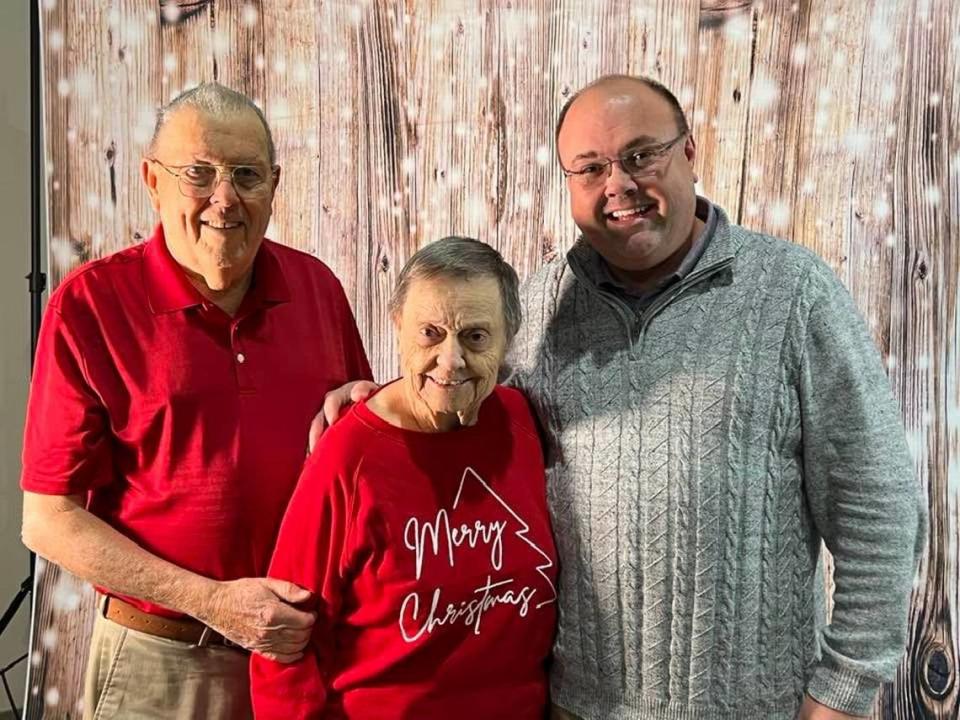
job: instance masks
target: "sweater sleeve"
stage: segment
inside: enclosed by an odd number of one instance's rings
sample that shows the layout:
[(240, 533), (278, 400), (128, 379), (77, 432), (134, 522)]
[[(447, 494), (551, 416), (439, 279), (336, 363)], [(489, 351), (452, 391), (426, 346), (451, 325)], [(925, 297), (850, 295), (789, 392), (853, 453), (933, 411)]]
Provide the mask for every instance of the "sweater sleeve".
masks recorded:
[(814, 699), (832, 708), (852, 714), (868, 714), (881, 683), (892, 679), (905, 647), (910, 596), (919, 559), (926, 542), (927, 509), (908, 448), (899, 413), (877, 350), (851, 298), (829, 267), (813, 267), (811, 277), (815, 298), (807, 321), (799, 382), (802, 423), (804, 482), (813, 522), (835, 560), (834, 612), (820, 639), (821, 655), (806, 690)]
[(261, 720), (312, 720), (322, 717), (328, 698), (329, 665), (333, 654), (333, 629), (340, 611), (344, 572), (349, 554), (352, 502), (352, 492), (344, 477), (335, 447), (341, 434), (330, 432), (306, 463), (282, 522), (268, 575), (294, 583), (313, 592), (312, 609), (318, 613), (312, 636), (301, 659), (291, 664), (282, 664), (254, 654), (250, 662), (251, 694), (255, 716)]

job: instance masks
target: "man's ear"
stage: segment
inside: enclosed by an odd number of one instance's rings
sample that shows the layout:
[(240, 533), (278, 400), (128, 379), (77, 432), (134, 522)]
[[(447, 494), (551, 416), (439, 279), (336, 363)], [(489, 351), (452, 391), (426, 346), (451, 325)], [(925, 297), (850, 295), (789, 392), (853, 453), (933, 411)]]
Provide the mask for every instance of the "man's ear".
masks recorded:
[(157, 174), (155, 164), (145, 157), (141, 162), (141, 177), (146, 188), (150, 196), (152, 206), (155, 212), (159, 212), (160, 208), (159, 197), (159, 193), (157, 187)]
[(281, 174), (281, 168), (278, 164), (272, 167), (272, 177), (273, 187), (272, 192), (275, 193), (279, 185)]
[(684, 147), (683, 149), (685, 157), (690, 165), (694, 182), (699, 182), (699, 177), (694, 168), (697, 155), (697, 149), (695, 141), (692, 135), (688, 133), (684, 143)]
[(692, 166), (695, 162), (697, 154), (697, 149), (695, 141), (692, 135), (688, 133), (685, 139), (683, 151), (685, 156)]

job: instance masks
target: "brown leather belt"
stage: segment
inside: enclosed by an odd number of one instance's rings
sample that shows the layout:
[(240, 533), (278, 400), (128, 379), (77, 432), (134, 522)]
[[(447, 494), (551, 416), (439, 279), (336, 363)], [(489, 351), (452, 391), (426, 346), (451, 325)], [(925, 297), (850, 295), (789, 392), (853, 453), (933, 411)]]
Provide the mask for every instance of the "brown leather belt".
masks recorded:
[(219, 645), (245, 651), (242, 647), (231, 642), (219, 633), (193, 618), (167, 618), (147, 613), (118, 598), (107, 596), (103, 599), (102, 616), (126, 628), (158, 637), (187, 643), (200, 647)]

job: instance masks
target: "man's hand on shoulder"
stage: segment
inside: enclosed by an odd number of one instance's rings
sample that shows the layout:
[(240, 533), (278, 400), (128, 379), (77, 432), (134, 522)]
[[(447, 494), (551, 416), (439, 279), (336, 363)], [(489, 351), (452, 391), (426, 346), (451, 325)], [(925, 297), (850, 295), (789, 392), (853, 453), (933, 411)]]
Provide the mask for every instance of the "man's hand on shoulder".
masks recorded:
[(799, 712), (797, 716), (797, 720), (860, 720), (869, 716), (852, 715), (833, 709), (815, 700), (810, 695), (805, 695)]
[(298, 609), (294, 606), (308, 602), (312, 596), (310, 592), (290, 582), (271, 578), (244, 578), (237, 580), (217, 583), (214, 591), (204, 605), (198, 619), (223, 635), (232, 642), (269, 659), (284, 663), (290, 663), (300, 659), (309, 640), (316, 617), (315, 613)]
[(364, 400), (380, 387), (372, 381), (361, 380), (348, 383), (326, 394), (322, 410), (314, 417), (309, 431), (308, 452), (312, 452), (324, 429), (337, 421), (345, 408), (354, 403)]

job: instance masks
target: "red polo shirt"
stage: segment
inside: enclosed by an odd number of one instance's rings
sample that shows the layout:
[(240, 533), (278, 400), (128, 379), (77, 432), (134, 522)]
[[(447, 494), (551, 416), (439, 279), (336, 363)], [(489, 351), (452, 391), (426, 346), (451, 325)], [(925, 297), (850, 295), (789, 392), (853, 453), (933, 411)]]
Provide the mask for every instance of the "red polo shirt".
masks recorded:
[[(148, 242), (87, 264), (68, 276), (52, 295), (42, 323), (27, 411), (21, 485), (24, 490), (47, 494), (88, 494), (88, 509), (153, 554), (205, 576), (221, 580), (265, 575), (279, 524), (303, 463), (310, 420), (322, 406), (324, 394), (348, 381), (372, 376), (356, 326), (340, 283), (322, 261), (265, 239), (255, 258), (252, 283), (235, 317), (226, 314), (196, 291), (168, 251), (160, 226)], [(176, 615), (168, 610), (133, 598), (126, 598), (149, 612)]]

